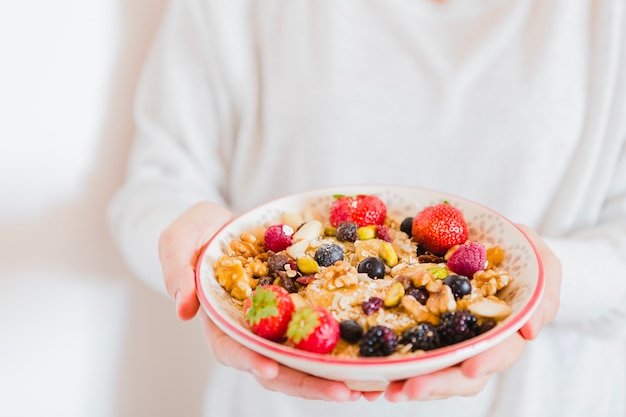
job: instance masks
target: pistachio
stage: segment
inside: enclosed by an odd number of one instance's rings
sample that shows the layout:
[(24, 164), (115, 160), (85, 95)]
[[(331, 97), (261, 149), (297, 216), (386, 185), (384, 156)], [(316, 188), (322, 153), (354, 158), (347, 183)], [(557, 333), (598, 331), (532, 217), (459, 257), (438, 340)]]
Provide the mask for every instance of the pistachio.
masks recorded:
[(449, 275), (448, 271), (445, 268), (439, 267), (428, 268), (428, 272), (430, 272), (435, 279), (444, 279)]
[(369, 225), (367, 226), (363, 226), (359, 228), (358, 227), (357, 233), (358, 239), (363, 240), (367, 240), (372, 239), (376, 237), (376, 227), (373, 225)]
[(398, 256), (394, 248), (389, 242), (383, 241), (379, 250), (379, 257), (384, 260), (389, 267), (393, 267), (398, 264)]
[(317, 262), (312, 258), (307, 256), (304, 256), (297, 258), (296, 263), (299, 271), (304, 275), (311, 275), (317, 273), (319, 270), (319, 266)]
[(385, 307), (394, 307), (398, 305), (405, 294), (405, 288), (401, 282), (396, 282), (391, 285), (385, 297), (384, 302)]

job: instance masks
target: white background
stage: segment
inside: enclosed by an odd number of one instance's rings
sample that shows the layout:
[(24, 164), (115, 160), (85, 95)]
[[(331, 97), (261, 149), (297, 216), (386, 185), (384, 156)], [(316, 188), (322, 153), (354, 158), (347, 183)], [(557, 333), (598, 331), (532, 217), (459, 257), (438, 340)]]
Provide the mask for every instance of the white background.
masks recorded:
[(131, 102), (138, 72), (164, 6), (164, 0), (0, 0), (0, 417), (199, 416), (204, 382), (212, 361), (196, 320), (185, 324), (175, 319), (173, 302), (143, 286), (125, 267), (112, 244), (103, 218), (106, 203), (122, 179), (126, 155), (132, 135)]

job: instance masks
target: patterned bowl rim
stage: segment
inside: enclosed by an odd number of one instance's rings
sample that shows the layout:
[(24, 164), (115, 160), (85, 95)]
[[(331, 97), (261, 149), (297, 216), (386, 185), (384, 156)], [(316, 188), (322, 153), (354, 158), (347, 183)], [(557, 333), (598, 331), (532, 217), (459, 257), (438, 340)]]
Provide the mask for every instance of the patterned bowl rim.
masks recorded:
[[(196, 271), (195, 278), (198, 297), (201, 305), (209, 317), (222, 331), (250, 347), (256, 347), (261, 352), (275, 356), (286, 356), (292, 359), (324, 363), (329, 365), (371, 367), (398, 365), (427, 361), (452, 355), (458, 355), (462, 356), (462, 352), (476, 350), (480, 345), (492, 340), (502, 340), (522, 327), (536, 309), (543, 295), (545, 285), (544, 268), (538, 249), (523, 230), (514, 223), (490, 208), (462, 197), (424, 188), (392, 185), (388, 186), (378, 184), (374, 185), (351, 185), (320, 188), (274, 199), (234, 217), (224, 224), (202, 248), (196, 264)], [(241, 327), (225, 317), (212, 305), (203, 288), (201, 272), (206, 253), (212, 242), (231, 224), (241, 217), (252, 212), (294, 197), (304, 197), (310, 194), (315, 194), (327, 192), (331, 195), (337, 191), (350, 188), (378, 189), (405, 189), (420, 192), (435, 193), (443, 197), (447, 196), (454, 199), (479, 208), (494, 215), (513, 226), (521, 234), (532, 249), (536, 259), (538, 272), (537, 283), (528, 301), (518, 313), (507, 322), (487, 332), (462, 342), (425, 352), (419, 355), (399, 355), (383, 357), (353, 358), (338, 357), (326, 354), (319, 354), (297, 349), (259, 337), (247, 329)]]

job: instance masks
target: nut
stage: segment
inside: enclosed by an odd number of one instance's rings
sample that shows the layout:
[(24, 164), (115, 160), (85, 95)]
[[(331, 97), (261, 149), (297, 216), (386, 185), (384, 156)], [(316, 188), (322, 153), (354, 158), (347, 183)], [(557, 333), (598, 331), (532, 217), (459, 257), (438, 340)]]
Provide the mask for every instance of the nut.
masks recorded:
[(396, 282), (391, 285), (385, 297), (384, 302), (385, 307), (395, 307), (400, 303), (401, 299), (405, 294), (405, 288), (401, 282)]
[(358, 284), (358, 273), (355, 267), (348, 262), (344, 261), (339, 261), (327, 268), (320, 274), (320, 278), (322, 281), (325, 288), (329, 290), (336, 290), (334, 289), (349, 287)]
[(379, 249), (379, 256), (389, 267), (393, 267), (398, 264), (398, 257), (396, 252), (392, 245), (389, 242), (383, 241)]

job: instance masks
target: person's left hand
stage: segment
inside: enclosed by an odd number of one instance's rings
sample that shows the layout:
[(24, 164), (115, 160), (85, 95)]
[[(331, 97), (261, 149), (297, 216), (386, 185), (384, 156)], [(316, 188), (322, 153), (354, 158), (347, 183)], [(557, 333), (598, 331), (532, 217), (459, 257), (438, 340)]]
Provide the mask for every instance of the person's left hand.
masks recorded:
[[(492, 375), (510, 367), (518, 361), (522, 354), (527, 342), (536, 338), (542, 327), (553, 320), (557, 312), (560, 302), (560, 289), (562, 277), (561, 263), (555, 255), (534, 230), (522, 225), (518, 225), (527, 235), (536, 247), (542, 259), (546, 284), (544, 294), (539, 306), (529, 320), (520, 330), (498, 345), (459, 364), (434, 373), (415, 377), (402, 381), (392, 382), (387, 388), (384, 394), (389, 401), (418, 400), (427, 400), (447, 398), (453, 396), (474, 396), (482, 390)], [(373, 399), (381, 393), (367, 393), (363, 395), (369, 399)]]

